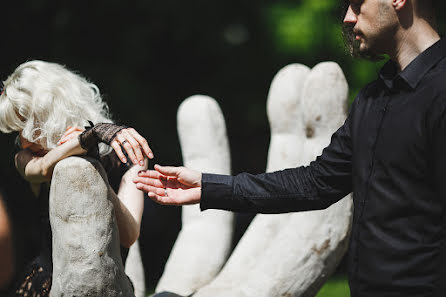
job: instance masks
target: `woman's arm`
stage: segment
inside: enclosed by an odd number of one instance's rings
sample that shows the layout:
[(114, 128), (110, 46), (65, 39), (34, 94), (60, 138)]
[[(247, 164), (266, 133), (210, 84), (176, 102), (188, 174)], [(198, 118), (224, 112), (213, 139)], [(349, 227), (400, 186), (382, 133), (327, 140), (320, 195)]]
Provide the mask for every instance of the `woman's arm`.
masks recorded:
[(74, 137), (61, 145), (51, 150), (43, 156), (39, 156), (35, 155), (30, 151), (26, 149), (19, 152), (15, 155), (15, 164), (18, 171), (24, 178), (26, 180), (32, 184), (37, 184), (51, 180), (52, 173), (55, 165), (61, 160), (70, 156), (77, 155), (81, 155), (87, 152), (80, 146), (78, 138)]
[[(58, 143), (59, 146), (51, 150), (43, 156), (38, 156), (27, 150), (20, 151), (15, 157), (16, 168), (23, 177), (33, 185), (49, 181), (51, 178), (54, 167), (59, 161), (70, 156), (77, 155), (81, 155), (87, 152), (81, 145), (79, 135), (83, 135), (84, 129), (76, 127), (68, 127), (66, 131)], [(127, 161), (123, 153), (122, 146), (133, 163), (144, 166), (144, 154), (150, 158), (154, 158), (153, 153), (148, 145), (147, 141), (137, 131), (132, 128), (120, 129), (107, 143), (111, 145), (122, 162), (126, 163)], [(113, 124), (102, 124), (102, 128), (101, 132), (107, 136), (109, 131), (121, 127)], [(95, 140), (98, 137), (90, 133)]]
[(148, 163), (146, 158), (144, 166), (135, 165), (126, 172), (122, 178), (118, 192), (118, 193), (113, 200), (120, 237), (121, 245), (128, 248), (139, 238), (142, 215), (144, 206), (144, 193), (136, 188), (132, 180), (137, 176), (139, 171), (147, 169)]

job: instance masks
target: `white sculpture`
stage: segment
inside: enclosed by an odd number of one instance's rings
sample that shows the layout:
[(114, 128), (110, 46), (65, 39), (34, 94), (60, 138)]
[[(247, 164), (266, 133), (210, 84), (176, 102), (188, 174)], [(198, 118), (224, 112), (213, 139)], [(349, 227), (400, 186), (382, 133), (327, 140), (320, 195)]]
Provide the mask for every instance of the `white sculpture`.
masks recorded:
[(126, 261), (125, 266), (125, 272), (132, 282), (133, 284), (135, 295), (137, 297), (146, 297), (145, 280), (144, 269), (139, 246), (139, 241), (137, 240), (130, 248)]
[[(201, 212), (198, 205), (182, 207), (182, 228), (167, 262), (162, 276), (156, 288), (156, 292), (167, 291), (182, 295), (189, 295), (210, 282), (218, 273), (226, 261), (230, 251), (233, 229), (233, 214), (229, 212), (216, 210)], [(217, 103), (212, 98), (204, 96), (194, 96), (185, 100), (178, 109), (178, 132), (182, 149), (183, 159), (185, 166), (208, 173), (230, 174), (230, 156), (225, 124), (222, 113)]]
[[(245, 297), (314, 296), (327, 278), (334, 270), (347, 248), (352, 212), (352, 202), (349, 196), (325, 210), (277, 215), (259, 215), (254, 219), (225, 266), (216, 279), (193, 296), (208, 297), (232, 296)], [(329, 142), (331, 134), (345, 121), (345, 107), (348, 91), (348, 86), (342, 71), (337, 64), (328, 62), (319, 64), (311, 71), (305, 66), (296, 64), (290, 65), (281, 70), (273, 81), (268, 100), (268, 111), (271, 127), (271, 140), (267, 172), (295, 166), (309, 165)]]
[(50, 207), (49, 211), (53, 240), (53, 279), (50, 297), (73, 296), (88, 296), (127, 297), (134, 296), (130, 282), (125, 274), (120, 252), (119, 235), (112, 201), (114, 193), (108, 183), (107, 176), (99, 161), (78, 157), (70, 157), (61, 161), (55, 166), (52, 179), (49, 202)]

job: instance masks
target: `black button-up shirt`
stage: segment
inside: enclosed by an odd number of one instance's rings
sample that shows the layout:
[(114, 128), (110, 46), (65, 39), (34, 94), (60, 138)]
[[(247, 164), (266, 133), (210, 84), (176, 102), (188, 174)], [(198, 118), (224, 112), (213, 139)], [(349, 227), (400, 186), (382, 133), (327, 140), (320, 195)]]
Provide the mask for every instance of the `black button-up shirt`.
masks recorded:
[(352, 297), (395, 297), (446, 296), (446, 133), (446, 39), (442, 39), (420, 55), (399, 74), (393, 62), (387, 63), (383, 68), (378, 79), (365, 87), (356, 98), (345, 123), (332, 137), (330, 144), (317, 159), (308, 166), (259, 175), (241, 174), (234, 177), (218, 175), (203, 174), (201, 209), (216, 208), (237, 211), (276, 213), (326, 208), (353, 191), (354, 213), (349, 254), (349, 275)]

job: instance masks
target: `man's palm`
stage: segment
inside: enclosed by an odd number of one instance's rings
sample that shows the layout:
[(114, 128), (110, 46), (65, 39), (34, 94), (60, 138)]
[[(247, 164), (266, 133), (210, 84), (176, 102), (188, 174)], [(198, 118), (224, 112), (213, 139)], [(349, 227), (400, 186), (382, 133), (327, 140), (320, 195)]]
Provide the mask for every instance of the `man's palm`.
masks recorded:
[(168, 205), (182, 205), (199, 203), (201, 196), (201, 173), (184, 167), (163, 167), (155, 164), (155, 170), (149, 170), (140, 172), (134, 180), (138, 189), (147, 192), (149, 197), (157, 203)]

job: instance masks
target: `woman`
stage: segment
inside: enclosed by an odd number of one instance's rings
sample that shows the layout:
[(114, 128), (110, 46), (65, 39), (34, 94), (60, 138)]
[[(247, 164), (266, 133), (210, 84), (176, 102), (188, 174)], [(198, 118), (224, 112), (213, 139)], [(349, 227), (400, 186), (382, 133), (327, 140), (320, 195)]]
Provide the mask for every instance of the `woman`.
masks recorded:
[[(12, 296), (48, 296), (51, 286), (52, 261), (51, 256), (51, 231), (48, 212), (49, 185), (54, 167), (58, 161), (73, 155), (90, 155), (99, 158), (107, 173), (111, 186), (117, 193), (114, 203), (121, 244), (124, 248), (128, 248), (138, 239), (143, 209), (143, 193), (135, 188), (132, 181), (139, 171), (148, 167), (144, 156), (153, 159), (153, 154), (145, 139), (133, 129), (113, 124), (109, 116), (107, 104), (103, 102), (97, 87), (80, 76), (57, 64), (40, 61), (32, 61), (21, 64), (5, 82), (0, 98), (0, 129), (3, 133), (18, 132), (18, 142), (20, 150), (15, 157), (16, 169), (30, 184), (33, 192), (39, 201), (42, 227), (42, 242), (39, 256), (30, 264), (24, 276), (20, 277)], [(132, 163), (132, 167), (126, 165), (127, 161), (124, 151)], [(86, 124), (90, 127), (83, 128)]]

